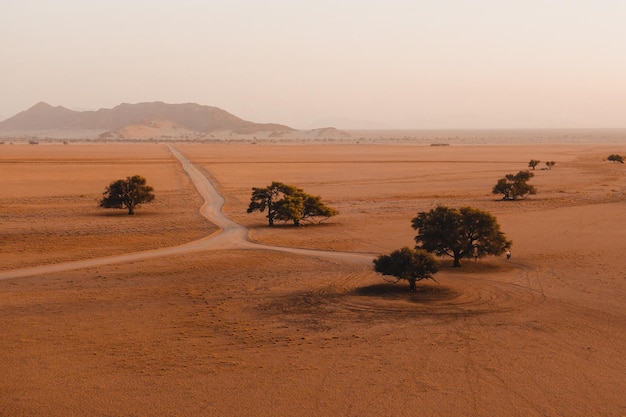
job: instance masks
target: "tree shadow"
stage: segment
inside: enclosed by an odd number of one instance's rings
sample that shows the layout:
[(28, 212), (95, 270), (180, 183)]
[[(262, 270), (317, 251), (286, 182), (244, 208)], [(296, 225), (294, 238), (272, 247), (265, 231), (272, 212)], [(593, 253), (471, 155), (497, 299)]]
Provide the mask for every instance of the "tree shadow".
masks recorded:
[(283, 229), (292, 230), (296, 230), (304, 228), (334, 228), (341, 224), (335, 221), (331, 222), (313, 223), (308, 222), (304, 222), (299, 225), (295, 225), (291, 222), (275, 221), (275, 223), (271, 226), (266, 223), (257, 223), (247, 226), (251, 228), (266, 229), (274, 229), (279, 230)]
[(496, 257), (488, 256), (490, 257), (482, 258), (477, 261), (472, 258), (465, 258), (461, 260), (461, 267), (454, 267), (452, 258), (447, 258), (439, 260), (440, 272), (446, 271), (447, 272), (467, 274), (473, 275), (476, 274), (490, 274), (508, 271), (515, 268), (511, 264), (506, 262), (505, 259)]
[(127, 209), (115, 209), (111, 210), (107, 210), (99, 211), (95, 212), (95, 216), (116, 218), (120, 217), (121, 218), (126, 218), (149, 217), (153, 217), (162, 215), (162, 213), (155, 211), (135, 211), (133, 215), (129, 215)]
[(454, 299), (460, 294), (449, 287), (437, 284), (418, 284), (415, 292), (409, 291), (409, 286), (404, 282), (398, 283), (387, 283), (375, 284), (356, 288), (350, 291), (349, 295), (387, 300), (402, 300), (424, 304)]

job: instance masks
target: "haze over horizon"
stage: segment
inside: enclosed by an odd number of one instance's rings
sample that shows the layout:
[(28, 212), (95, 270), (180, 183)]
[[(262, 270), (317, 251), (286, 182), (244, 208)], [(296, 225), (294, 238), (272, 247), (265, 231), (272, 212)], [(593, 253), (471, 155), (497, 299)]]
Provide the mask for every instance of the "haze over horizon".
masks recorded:
[(256, 123), (278, 123), (301, 129), (332, 125), (339, 128), (427, 129), (486, 128), (625, 128), (626, 90), (626, 54), (622, 53), (626, 35), (626, 3), (610, 0), (499, 2), (493, 0), (425, 2), (400, 0), (376, 1), (319, 1), (187, 0), (113, 0), (101, 2), (33, 0), (9, 1), (0, 6), (0, 48), (4, 60), (0, 70), (0, 121), (10, 117), (41, 101), (75, 110), (95, 110), (125, 103), (160, 101), (171, 103), (195, 103), (217, 107)]

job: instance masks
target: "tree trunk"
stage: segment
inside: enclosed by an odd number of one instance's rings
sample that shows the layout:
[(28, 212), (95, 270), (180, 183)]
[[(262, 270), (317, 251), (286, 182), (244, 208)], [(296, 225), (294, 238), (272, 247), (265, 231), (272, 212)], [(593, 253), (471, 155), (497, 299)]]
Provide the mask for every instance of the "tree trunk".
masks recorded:
[(460, 259), (460, 255), (455, 255), (454, 257), (454, 261), (453, 266), (456, 267), (461, 267)]
[(416, 280), (414, 279), (409, 279), (410, 291), (411, 292), (416, 292)]

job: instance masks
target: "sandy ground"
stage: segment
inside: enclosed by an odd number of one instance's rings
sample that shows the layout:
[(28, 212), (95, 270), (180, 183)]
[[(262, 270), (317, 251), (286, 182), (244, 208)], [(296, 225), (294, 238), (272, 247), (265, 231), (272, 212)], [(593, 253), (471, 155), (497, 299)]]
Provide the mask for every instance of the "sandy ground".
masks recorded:
[[(624, 253), (626, 237), (626, 167), (603, 161), (611, 153), (626, 154), (624, 146), (593, 144), (530, 145), (475, 145), (440, 147), (396, 145), (176, 145), (179, 150), (210, 176), (226, 199), (225, 213), (250, 229), (254, 241), (275, 245), (381, 254), (414, 242), (410, 218), (439, 204), (457, 207), (468, 205), (493, 212), (513, 245), (513, 259), (487, 258), (455, 268), (445, 259), (436, 282), (425, 283), (415, 295), (373, 273), (368, 265), (260, 249), (250, 250), (217, 249), (120, 264), (0, 281), (0, 416), (190, 416), (194, 415), (271, 416), (281, 415), (408, 416), (626, 416), (626, 357), (626, 279)], [(3, 145), (0, 161), (1, 270), (177, 245), (208, 235), (217, 229), (197, 214), (201, 200), (180, 165), (164, 145)], [(245, 214), (252, 186), (265, 186), (273, 180), (295, 184), (341, 211), (340, 215), (319, 226), (266, 228), (262, 214)], [(97, 200), (108, 182), (134, 173), (145, 176), (157, 192), (157, 202), (138, 209), (135, 217), (96, 208)], [(530, 158), (558, 162), (551, 171), (537, 170), (532, 182), (540, 192), (525, 201), (502, 202), (489, 193), (499, 177), (525, 169)]]
[[(115, 146), (93, 145), (58, 145), (18, 146), (2, 145), (0, 156), (0, 216), (2, 238), (0, 270), (13, 268), (151, 249), (185, 242), (205, 236), (216, 229), (197, 212), (201, 200), (178, 163), (164, 145), (135, 145)], [(123, 210), (105, 210), (97, 207), (107, 185), (116, 180), (136, 174), (146, 177), (158, 196), (154, 203), (139, 208), (141, 216), (127, 216)]]

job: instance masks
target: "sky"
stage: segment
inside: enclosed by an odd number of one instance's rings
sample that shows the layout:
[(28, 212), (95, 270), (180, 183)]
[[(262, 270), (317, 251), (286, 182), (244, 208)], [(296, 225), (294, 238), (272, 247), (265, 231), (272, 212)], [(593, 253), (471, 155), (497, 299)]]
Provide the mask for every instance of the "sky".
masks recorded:
[(279, 123), (302, 129), (330, 126), (346, 129), (581, 128), (626, 128), (626, 1), (622, 0), (314, 0), (1, 0), (0, 5), (0, 121), (43, 101), (75, 110), (93, 110), (140, 102), (195, 103), (216, 106), (249, 121)]

